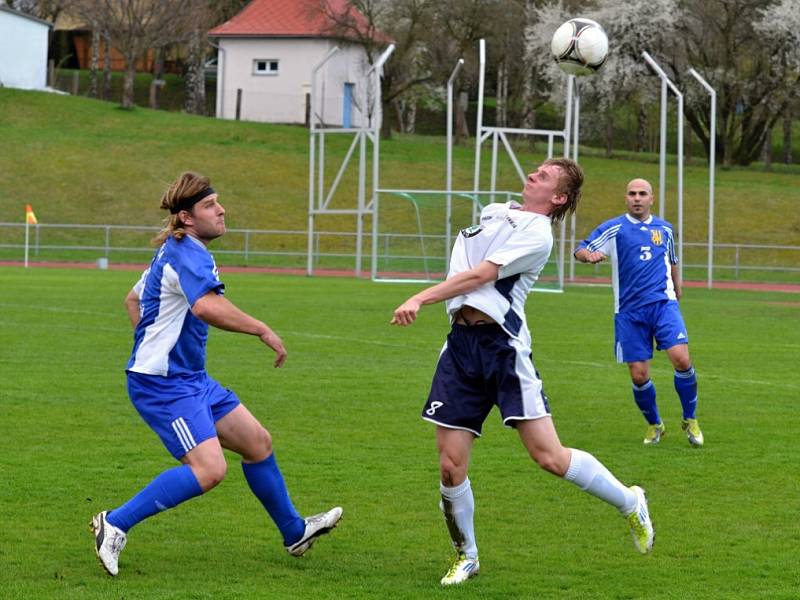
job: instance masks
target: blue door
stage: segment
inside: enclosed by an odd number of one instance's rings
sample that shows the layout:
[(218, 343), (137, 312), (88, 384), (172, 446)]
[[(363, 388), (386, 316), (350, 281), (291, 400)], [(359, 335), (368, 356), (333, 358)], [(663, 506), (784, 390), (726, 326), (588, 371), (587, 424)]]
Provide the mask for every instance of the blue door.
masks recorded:
[(343, 116), (342, 123), (344, 128), (350, 128), (352, 125), (352, 104), (354, 83), (344, 83), (343, 98)]

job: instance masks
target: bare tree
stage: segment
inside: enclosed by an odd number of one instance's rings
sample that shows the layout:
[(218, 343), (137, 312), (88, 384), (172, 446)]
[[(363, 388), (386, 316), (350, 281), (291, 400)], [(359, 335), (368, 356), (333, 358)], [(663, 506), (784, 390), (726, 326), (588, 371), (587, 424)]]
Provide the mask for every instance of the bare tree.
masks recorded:
[(111, 43), (122, 55), (125, 61), (125, 70), (122, 101), (123, 108), (129, 109), (133, 107), (134, 82), (137, 62), (150, 49), (160, 47), (182, 36), (185, 30), (192, 3), (179, 0), (75, 0), (75, 4), (81, 14), (88, 18), (106, 34)]

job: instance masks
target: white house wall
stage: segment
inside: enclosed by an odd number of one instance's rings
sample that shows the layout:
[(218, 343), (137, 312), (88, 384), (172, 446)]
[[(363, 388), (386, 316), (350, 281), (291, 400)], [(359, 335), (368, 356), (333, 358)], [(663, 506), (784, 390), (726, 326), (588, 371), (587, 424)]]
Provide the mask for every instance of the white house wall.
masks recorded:
[[(344, 83), (355, 83), (351, 126), (358, 126), (361, 122), (358, 106), (363, 105), (362, 88), (366, 62), (364, 51), (355, 45), (342, 45), (329, 40), (313, 39), (267, 39), (223, 38), (219, 40), (221, 51), (219, 56), (217, 115), (228, 120), (236, 117), (237, 90), (242, 89), (240, 120), (282, 123), (305, 123), (306, 96), (311, 90), (311, 72), (333, 46), (339, 45), (340, 49), (318, 74), (317, 89), (318, 105), (314, 108), (326, 124), (341, 126), (343, 118)], [(278, 74), (254, 74), (254, 61), (258, 60), (278, 60)]]
[(49, 27), (42, 23), (4, 11), (0, 11), (0, 84), (6, 87), (26, 89), (43, 89), (46, 85), (48, 42)]

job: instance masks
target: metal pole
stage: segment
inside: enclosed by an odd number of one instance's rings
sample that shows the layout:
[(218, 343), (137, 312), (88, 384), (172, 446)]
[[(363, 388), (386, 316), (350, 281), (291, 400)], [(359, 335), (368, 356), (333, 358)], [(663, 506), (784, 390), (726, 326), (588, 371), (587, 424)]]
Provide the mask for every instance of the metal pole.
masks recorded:
[(29, 261), (29, 233), (30, 225), (27, 221), (27, 216), (26, 214), (25, 235), (24, 258), (24, 267), (28, 269)]
[(660, 134), (659, 157), (659, 216), (665, 219), (665, 189), (666, 167), (666, 160), (667, 112), (667, 87), (666, 80), (662, 79), (661, 86), (660, 109)]
[(567, 79), (567, 89), (565, 110), (564, 131), (564, 142), (563, 157), (569, 157), (571, 134), (572, 136), (572, 114), (573, 92), (575, 80), (575, 76), (569, 75)]
[[(479, 191), (480, 179), (480, 169), (481, 149), (483, 122), (482, 123), (483, 115), (484, 89), (485, 81), (486, 48), (485, 39), (480, 39), (479, 44), (479, 87), (477, 112), (475, 138), (476, 138), (475, 162), (474, 181), (473, 189), (476, 193)], [(477, 221), (477, 205), (473, 202), (472, 219), (473, 223)]]
[[(317, 86), (317, 73), (340, 48), (334, 46), (312, 70), (311, 77), (311, 105), (309, 126), (310, 140), (309, 169), (309, 202), (308, 225), (307, 258), (307, 275), (313, 275), (314, 236), (315, 218), (314, 213), (315, 209), (316, 169), (316, 147), (317, 135), (315, 113)], [(320, 202), (323, 197), (322, 183), (323, 179), (322, 168), (324, 164), (324, 141), (321, 137), (325, 134), (320, 133), (320, 149), (319, 162), (320, 166), (319, 181), (319, 194)]]
[(711, 98), (710, 118), (709, 149), (709, 198), (708, 243), (707, 286), (710, 290), (713, 286), (714, 220), (715, 178), (715, 157), (716, 135), (716, 92), (698, 72), (694, 69), (690, 67), (689, 72), (708, 92)]
[(446, 148), (447, 152), (446, 159), (446, 189), (448, 193), (446, 199), (446, 220), (445, 243), (444, 256), (445, 254), (445, 273), (449, 272), (452, 225), (452, 197), (450, 193), (452, 190), (452, 163), (453, 141), (453, 105), (454, 101), (453, 94), (454, 81), (464, 64), (464, 59), (459, 59), (448, 80), (447, 85), (447, 133)]
[[(579, 141), (580, 96), (580, 88), (576, 80), (574, 91), (574, 141), (572, 149), (573, 151), (573, 160), (578, 163)], [(570, 222), (570, 249), (575, 249), (576, 225), (577, 216), (575, 212), (572, 212)], [(569, 266), (569, 280), (574, 282), (575, 274), (575, 259), (574, 254), (570, 251)]]
[(678, 190), (678, 272), (681, 283), (683, 280), (683, 246), (684, 242), (683, 235), (683, 179), (684, 161), (683, 157), (684, 153), (684, 116), (683, 112), (684, 102), (683, 94), (673, 90), (678, 99), (678, 138), (677, 142), (678, 146), (677, 152)]
[[(380, 132), (383, 115), (382, 114), (381, 75), (383, 66), (395, 49), (395, 44), (390, 44), (372, 68), (374, 70), (375, 108), (374, 112), (377, 116), (372, 119), (373, 165), (373, 180), (371, 208), (372, 224), (372, 255), (371, 276), (374, 280), (377, 275), (378, 216), (379, 204), (379, 197), (378, 193), (380, 177)], [(365, 176), (361, 173), (360, 177)]]

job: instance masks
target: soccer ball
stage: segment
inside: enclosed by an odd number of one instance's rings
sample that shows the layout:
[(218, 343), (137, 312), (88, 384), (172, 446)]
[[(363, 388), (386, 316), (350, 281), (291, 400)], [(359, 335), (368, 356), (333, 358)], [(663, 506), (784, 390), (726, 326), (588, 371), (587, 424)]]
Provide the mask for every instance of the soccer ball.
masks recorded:
[(553, 56), (561, 69), (569, 74), (580, 76), (594, 73), (605, 63), (608, 52), (608, 38), (603, 28), (595, 21), (583, 18), (575, 18), (564, 23), (555, 32), (551, 41), (551, 51)]

